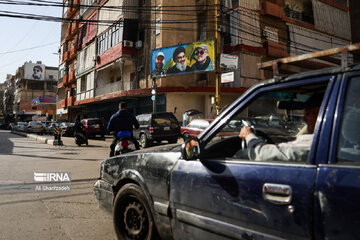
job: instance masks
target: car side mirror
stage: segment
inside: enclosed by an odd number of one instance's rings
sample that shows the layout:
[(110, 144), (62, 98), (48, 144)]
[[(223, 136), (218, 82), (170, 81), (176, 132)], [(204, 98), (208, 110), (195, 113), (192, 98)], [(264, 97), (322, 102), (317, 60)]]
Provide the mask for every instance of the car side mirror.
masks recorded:
[(195, 138), (191, 138), (187, 140), (182, 144), (181, 149), (182, 158), (186, 160), (191, 160), (199, 158), (200, 154), (200, 143), (199, 139)]

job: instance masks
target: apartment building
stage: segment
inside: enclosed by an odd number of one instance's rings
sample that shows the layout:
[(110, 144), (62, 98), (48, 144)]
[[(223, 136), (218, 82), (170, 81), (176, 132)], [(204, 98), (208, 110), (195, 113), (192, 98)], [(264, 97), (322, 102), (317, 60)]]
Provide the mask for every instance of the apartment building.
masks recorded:
[(3, 121), (4, 119), (4, 102), (2, 101), (4, 97), (4, 94), (6, 87), (5, 83), (0, 83), (0, 101), (1, 99), (0, 104), (0, 121)]
[[(63, 21), (61, 40), (61, 53), (59, 71), (57, 116), (74, 121), (76, 115), (83, 117), (102, 117), (106, 122), (117, 109), (119, 101), (126, 101), (131, 111), (135, 114), (153, 111), (152, 91), (156, 81), (156, 110), (174, 112), (178, 119), (182, 121), (182, 114), (188, 109), (196, 109), (204, 113), (204, 117), (211, 118), (216, 116), (214, 101), (216, 77), (216, 71), (152, 78), (151, 74), (152, 50), (216, 38), (215, 28), (220, 32), (220, 38), (216, 39), (221, 47), (216, 51), (218, 60), (219, 52), (238, 56), (238, 69), (234, 71), (234, 81), (220, 84), (220, 107), (224, 107), (242, 94), (247, 88), (260, 81), (272, 77), (271, 71), (257, 70), (257, 63), (281, 57), (291, 56), (349, 44), (351, 40), (349, 6), (346, 0), (231, 0), (222, 1), (218, 12), (213, 0), (177, 0), (171, 1), (155, 0), (151, 1), (125, 0), (120, 1), (110, 0), (69, 0), (64, 2), (63, 16), (73, 21)], [(282, 70), (285, 74), (337, 64), (339, 60), (335, 58), (327, 62), (307, 62)], [(230, 72), (227, 68), (220, 72)]]
[(8, 73), (6, 79), (4, 83), (5, 86), (4, 95), (2, 99), (3, 104), (4, 116), (4, 121), (7, 122), (13, 122), (14, 120), (13, 108), (14, 102), (15, 81), (15, 76)]
[[(14, 90), (13, 113), (15, 118), (22, 121), (28, 121), (33, 119), (33, 116), (41, 117), (48, 120), (54, 119), (56, 115), (56, 105), (52, 103), (49, 99), (56, 99), (58, 76), (58, 67), (53, 67), (45, 66), (40, 60), (35, 63), (31, 62), (25, 62), (24, 65), (18, 68), (14, 77)], [(32, 101), (37, 98), (39, 101)], [(39, 99), (45, 99), (45, 102)]]

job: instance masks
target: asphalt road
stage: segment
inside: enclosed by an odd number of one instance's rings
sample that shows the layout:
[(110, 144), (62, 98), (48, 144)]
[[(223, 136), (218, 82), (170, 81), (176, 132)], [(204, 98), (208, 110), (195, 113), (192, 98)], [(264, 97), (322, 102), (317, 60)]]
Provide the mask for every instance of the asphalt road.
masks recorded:
[[(110, 141), (94, 140), (89, 140), (89, 146), (76, 147), (73, 138), (64, 138), (64, 146), (53, 146), (37, 142), (33, 140), (13, 134), (8, 131), (0, 130), (0, 239), (12, 240), (25, 239), (84, 239), (88, 240), (93, 239), (116, 239), (113, 228), (111, 216), (99, 208), (93, 194), (92, 186), (99, 174), (99, 163), (108, 156), (109, 151), (108, 146)], [(35, 187), (38, 183), (34, 181), (34, 172), (66, 172), (71, 173), (71, 190), (67, 192), (57, 192), (35, 191)]]

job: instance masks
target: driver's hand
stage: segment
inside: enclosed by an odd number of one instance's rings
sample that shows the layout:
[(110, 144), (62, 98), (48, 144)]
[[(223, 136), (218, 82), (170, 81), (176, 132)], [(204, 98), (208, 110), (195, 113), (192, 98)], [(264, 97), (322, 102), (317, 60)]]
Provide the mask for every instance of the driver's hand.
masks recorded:
[(244, 126), (241, 130), (239, 134), (239, 137), (245, 140), (248, 135), (252, 133), (253, 133), (253, 129), (249, 126)]

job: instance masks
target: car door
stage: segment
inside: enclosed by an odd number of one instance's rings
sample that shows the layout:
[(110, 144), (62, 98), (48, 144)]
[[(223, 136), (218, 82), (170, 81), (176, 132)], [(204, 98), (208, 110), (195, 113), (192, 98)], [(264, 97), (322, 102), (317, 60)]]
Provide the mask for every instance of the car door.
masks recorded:
[[(173, 231), (176, 239), (308, 239), (312, 239), (313, 225), (313, 205), (314, 183), (317, 170), (311, 152), (316, 150), (315, 140), (305, 157), (282, 162), (275, 159), (270, 159), (255, 161), (249, 159), (247, 150), (241, 148), (241, 140), (237, 136), (240, 129), (233, 128), (239, 123), (227, 128), (227, 123), (237, 121), (241, 122), (241, 118), (258, 117), (255, 113), (263, 115), (282, 113), (284, 117), (289, 112), (281, 111), (275, 107), (279, 99), (287, 99), (294, 96), (300, 99), (305, 97), (304, 91), (309, 95), (321, 88), (326, 92), (317, 120), (316, 132), (319, 131), (326, 108), (327, 101), (331, 93), (335, 80), (335, 76), (326, 76), (287, 83), (272, 85), (256, 89), (245, 99), (230, 106), (227, 115), (220, 115), (221, 121), (214, 121), (217, 126), (208, 128), (202, 135), (203, 144), (201, 158), (194, 161), (179, 160), (172, 173), (170, 184), (170, 207), (174, 216), (172, 222)], [(235, 134), (228, 134), (229, 129), (233, 129)], [(226, 128), (227, 134), (220, 134)], [(289, 141), (295, 136), (289, 136)], [(277, 137), (271, 136), (274, 141)]]
[(360, 88), (360, 72), (354, 72), (345, 75), (341, 85), (337, 102), (334, 100), (334, 107), (329, 109), (327, 119), (329, 119), (328, 128), (324, 133), (331, 133), (322, 137), (330, 141), (324, 142), (320, 153), (324, 160), (319, 163), (319, 171), (316, 179), (315, 198), (315, 224), (314, 226), (316, 239), (358, 239), (360, 235), (360, 220), (359, 216), (360, 210), (360, 147), (360, 100), (359, 96)]

